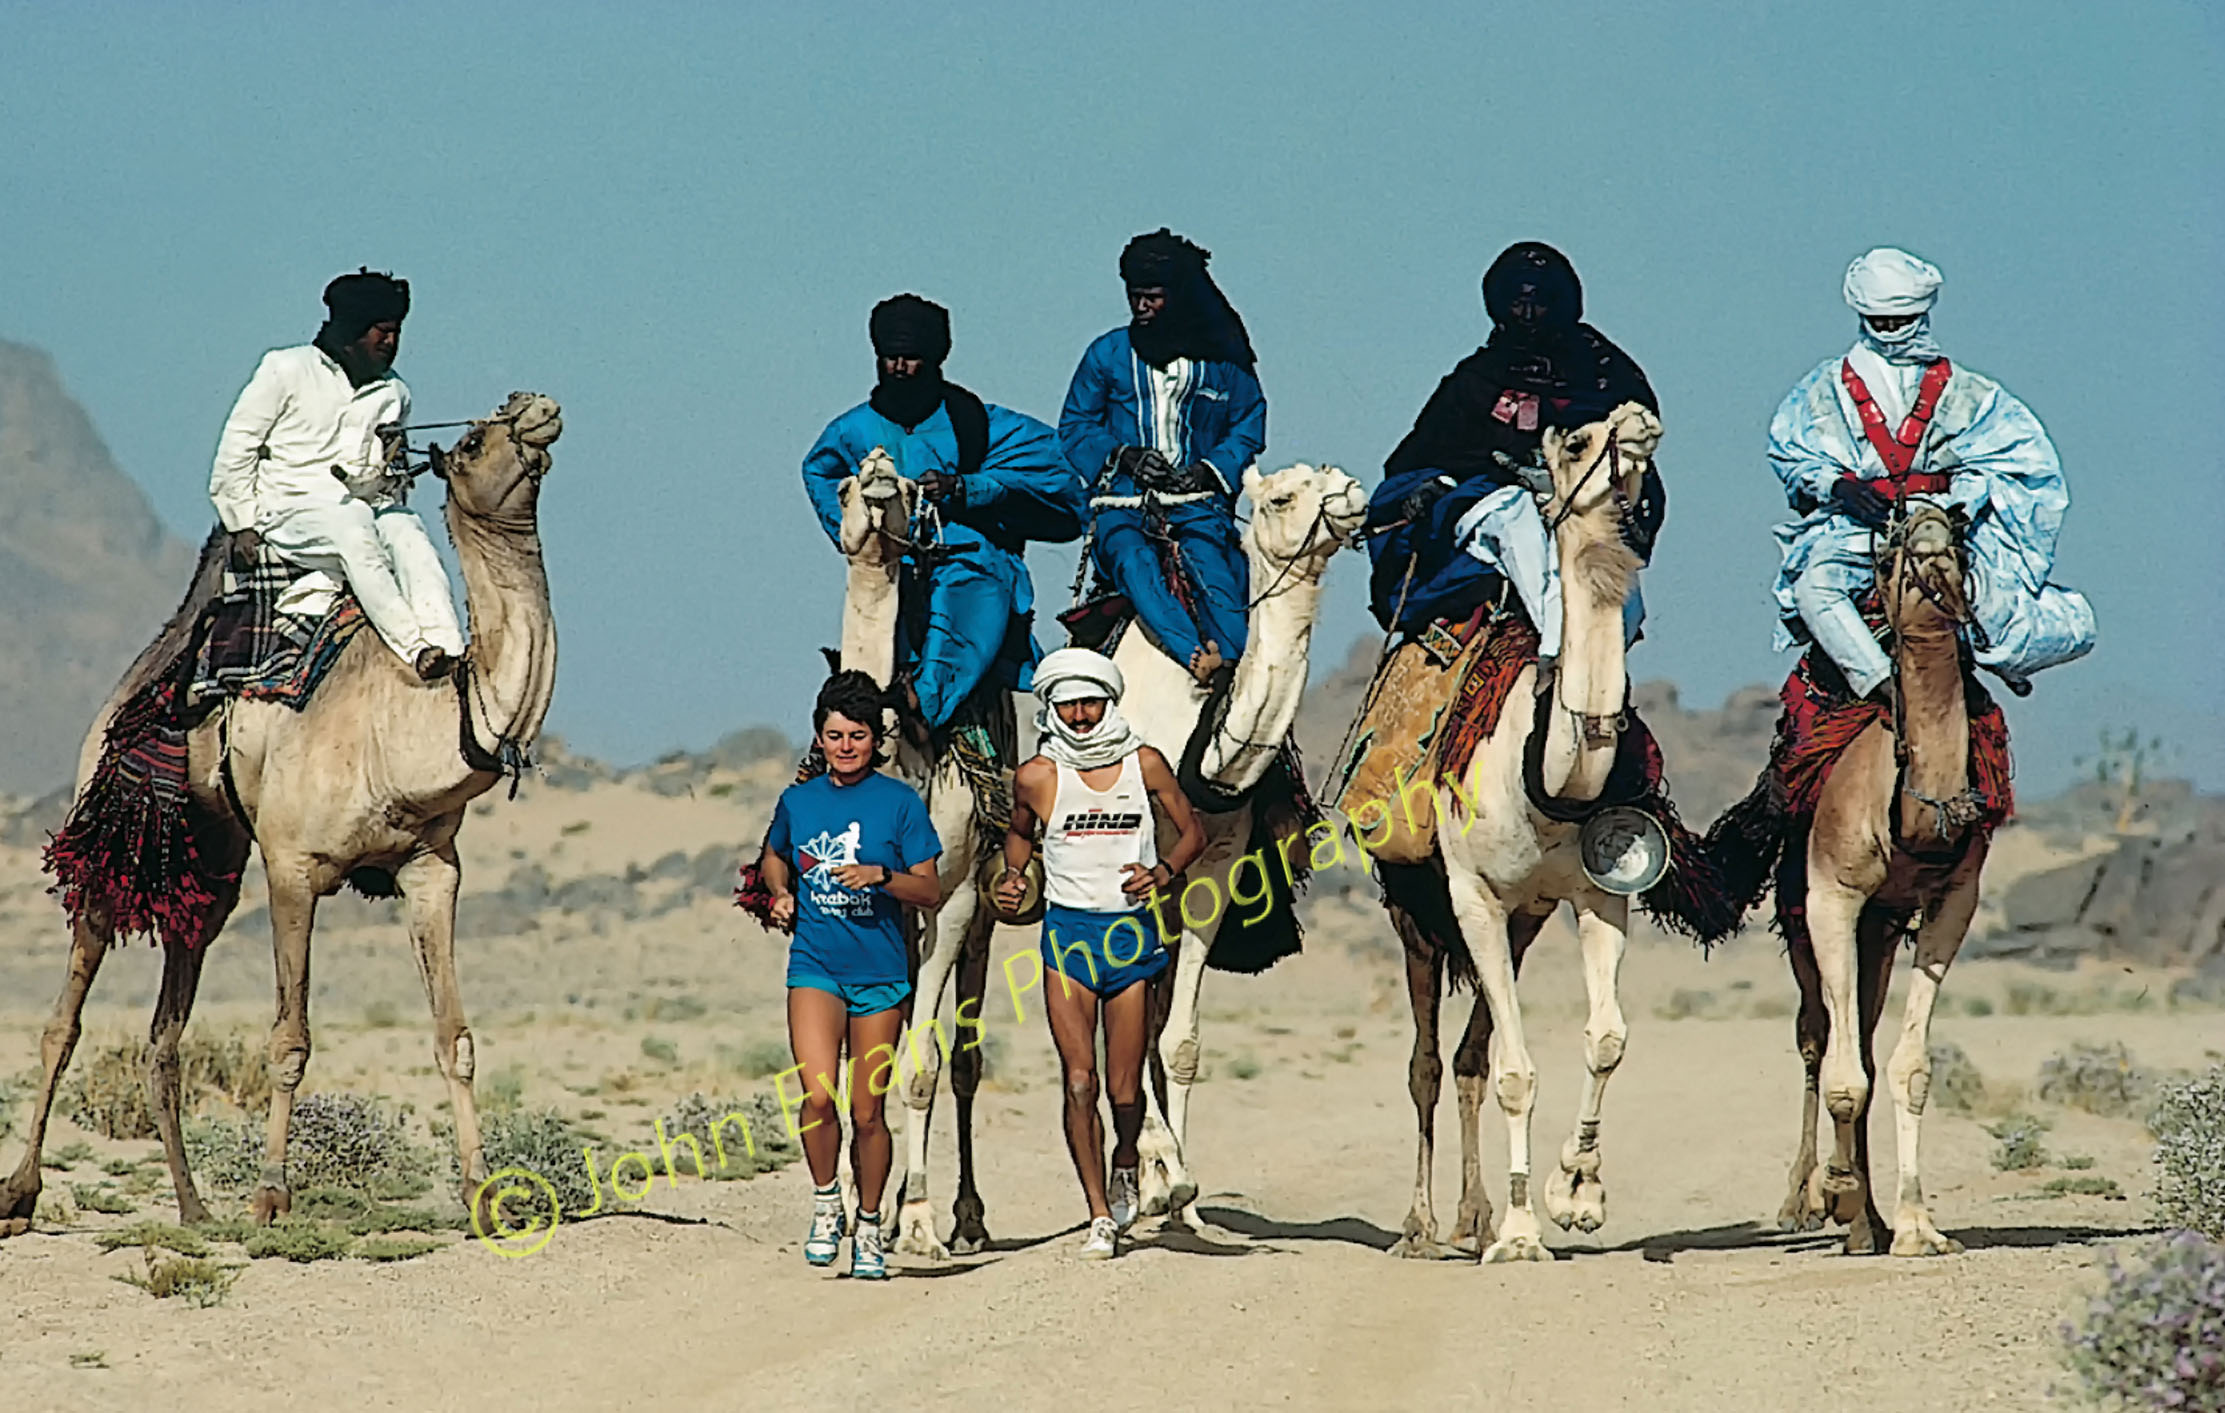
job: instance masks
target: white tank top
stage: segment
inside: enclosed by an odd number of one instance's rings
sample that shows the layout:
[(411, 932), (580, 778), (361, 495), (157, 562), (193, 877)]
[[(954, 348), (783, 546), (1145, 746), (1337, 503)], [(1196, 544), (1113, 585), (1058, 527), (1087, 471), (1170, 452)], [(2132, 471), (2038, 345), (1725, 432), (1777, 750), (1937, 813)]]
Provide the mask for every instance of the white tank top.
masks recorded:
[(1131, 912), (1143, 906), (1123, 893), (1124, 865), (1140, 864), (1148, 868), (1158, 863), (1155, 825), (1137, 751), (1122, 761), (1118, 777), (1106, 790), (1092, 790), (1071, 767), (1057, 763), (1056, 788), (1043, 843), (1044, 895), (1049, 904), (1097, 912)]

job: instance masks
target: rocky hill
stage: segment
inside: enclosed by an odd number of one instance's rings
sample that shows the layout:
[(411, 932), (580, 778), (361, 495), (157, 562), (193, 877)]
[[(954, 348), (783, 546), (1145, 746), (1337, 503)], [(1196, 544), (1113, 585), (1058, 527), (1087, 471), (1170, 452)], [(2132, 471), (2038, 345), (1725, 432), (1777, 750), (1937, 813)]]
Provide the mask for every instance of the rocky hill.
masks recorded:
[(141, 491), (117, 468), (83, 409), (67, 393), (49, 356), (36, 349), (0, 340), (0, 659), (9, 665), (0, 675), (0, 792), (41, 793), (69, 779), (86, 722), (132, 657), (143, 647), (185, 588), (193, 551), (164, 530)]

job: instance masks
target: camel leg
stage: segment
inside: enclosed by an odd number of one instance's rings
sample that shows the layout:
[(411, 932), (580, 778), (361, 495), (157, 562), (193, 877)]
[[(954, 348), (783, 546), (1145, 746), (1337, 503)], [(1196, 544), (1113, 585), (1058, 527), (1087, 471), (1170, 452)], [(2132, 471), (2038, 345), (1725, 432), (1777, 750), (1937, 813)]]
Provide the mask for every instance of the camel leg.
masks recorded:
[[(207, 1220), (208, 1210), (197, 1192), (184, 1151), (180, 1121), (180, 1043), (194, 1003), (207, 948), (164, 947), (161, 986), (150, 1030), (149, 1085), (150, 1105), (173, 1181), (181, 1222), (189, 1225)], [(237, 904), (240, 874), (250, 846), (245, 835), (233, 830), (230, 838), (216, 844), (204, 838), (203, 849), (225, 866), (211, 870), (212, 874), (231, 873), (231, 882), (218, 884), (208, 934), (211, 942)]]
[(1544, 1186), (1543, 1198), (1548, 1214), (1563, 1228), (1594, 1232), (1605, 1222), (1604, 1188), (1599, 1176), (1598, 1134), (1606, 1085), (1624, 1056), (1628, 1031), (1617, 993), (1619, 966), (1627, 943), (1628, 898), (1602, 895), (1576, 907), (1589, 1011), (1585, 1032), (1586, 1064), (1590, 1077), (1579, 1106), (1575, 1130), (1561, 1152), (1559, 1173)]
[(927, 1154), (933, 1104), (945, 1052), (952, 1042), (938, 1018), (943, 991), (962, 954), (975, 903), (971, 886), (960, 886), (927, 923), (930, 949), (919, 970), (910, 1033), (900, 1049), (898, 1082), (902, 1086), (907, 1110), (905, 1175), (899, 1195), (897, 1252), (938, 1261), (948, 1260), (950, 1252), (936, 1235), (929, 1200)]
[(46, 1130), (58, 1085), (81, 1035), (81, 1017), (86, 998), (113, 938), (104, 918), (96, 923), (81, 920), (73, 924), (71, 951), (64, 983), (41, 1039), (42, 1080), (27, 1139), (27, 1150), (17, 1169), (0, 1188), (0, 1239), (28, 1232), (42, 1188), (41, 1157)]
[(1822, 1205), (1833, 1218), (1851, 1223), (1860, 1214), (1864, 1196), (1855, 1154), (1856, 1128), (1869, 1097), (1860, 1026), (1857, 925), (1867, 895), (1822, 876), (1811, 855), (1806, 911), (1827, 1022), (1820, 1076), (1822, 1102), (1834, 1125), (1833, 1153), (1814, 1184)]
[(1438, 1028), (1445, 963), (1444, 952), (1421, 936), (1418, 928), (1404, 915), (1396, 915), (1397, 930), (1405, 943), (1405, 972), (1414, 1025), (1414, 1038), (1409, 1067), (1409, 1093), (1416, 1111), (1418, 1139), (1414, 1195), (1400, 1238), (1389, 1250), (1393, 1257), (1440, 1260), (1450, 1254), (1437, 1240), (1432, 1191), (1435, 1113), (1442, 1088), (1443, 1063), (1440, 1057)]
[[(1144, 1132), (1139, 1137), (1139, 1153), (1143, 1156), (1140, 1197), (1144, 1213), (1164, 1212), (1170, 1220), (1180, 1221), (1185, 1208), (1194, 1201), (1199, 1188), (1186, 1163), (1184, 1148), (1188, 1102), (1200, 1069), (1200, 1002), (1206, 962), (1219, 921), (1216, 915), (1201, 928), (1192, 928), (1185, 922), (1176, 954), (1168, 1017), (1160, 1039), (1160, 1053), (1166, 1070), (1167, 1092), (1163, 1120), (1148, 1105)], [(1203, 876), (1200, 870), (1209, 865), (1193, 865), (1192, 876)]]
[(404, 893), (409, 933), (432, 1014), (436, 1065), (446, 1081), (454, 1119), (462, 1202), (486, 1232), (495, 1229), (493, 1212), (482, 1210), (479, 1189), (486, 1178), (481, 1129), (476, 1111), (474, 1043), (464, 1011), (454, 949), (455, 906), (460, 886), (460, 862), (452, 840), (411, 858), (396, 871), (396, 881)]
[(273, 1088), (260, 1183), (251, 1200), (251, 1215), (257, 1224), (266, 1224), (290, 1211), (291, 1195), (285, 1167), (293, 1098), (304, 1078), (311, 1049), (308, 1015), (310, 941), (318, 898), (299, 868), (273, 860), (266, 849), (265, 862), (274, 939), (277, 1013), (269, 1043)]
[(1870, 1150), (1870, 1112), (1877, 1096), (1875, 1046), (1875, 1032), (1885, 1006), (1905, 920), (1874, 906), (1865, 908), (1858, 919), (1856, 932), (1862, 1069), (1866, 1080), (1865, 1094), (1854, 1124), (1854, 1167), (1860, 1186), (1860, 1203), (1850, 1209), (1842, 1202), (1840, 1218), (1850, 1225), (1845, 1250), (1850, 1255), (1874, 1255), (1889, 1238), (1884, 1220), (1875, 1203)]
[[(972, 1254), (986, 1249), (990, 1238), (985, 1225), (985, 1207), (976, 1185), (973, 1125), (974, 1103), (984, 1070), (984, 1057), (979, 1042), (957, 1044), (951, 1057), (951, 1077), (955, 1106), (959, 1175), (950, 1248), (955, 1254)], [(978, 910), (963, 947), (957, 970), (958, 995), (957, 1012), (962, 1016), (969, 1001), (980, 1018), (984, 1004), (993, 916)]]
[(1509, 1200), (1498, 1239), (1484, 1249), (1483, 1261), (1550, 1260), (1530, 1190), (1530, 1122), (1537, 1077), (1527, 1046), (1516, 991), (1507, 912), (1501, 903), (1464, 870), (1454, 870), (1449, 880), (1453, 908), (1475, 961), (1492, 1029), (1489, 1064), (1496, 1077), (1493, 1086), (1509, 1129)]
[(1798, 934), (1787, 948), (1800, 999), (1795, 1021), (1797, 1049), (1805, 1070), (1802, 1126), (1799, 1146), (1788, 1176), (1788, 1192), (1776, 1222), (1783, 1231), (1813, 1231), (1823, 1226), (1824, 1212), (1810, 1186), (1818, 1167), (1817, 1138), (1821, 1067), (1828, 1031), (1828, 1017), (1823, 1004), (1820, 978), (1811, 940)]
[(1975, 840), (1950, 881), (1944, 898), (1920, 928), (1903, 1027), (1887, 1072), (1895, 1107), (1899, 1181), (1891, 1253), (1896, 1256), (1959, 1254), (1962, 1245), (1937, 1230), (1924, 1200), (1920, 1176), (1919, 1141), (1922, 1116), (1927, 1104), (1931, 1069), (1928, 1032), (1940, 986), (1963, 939), (1980, 896), (1979, 880), (1988, 844), (1982, 837)]
[[(1484, 1183), (1480, 1149), (1480, 1117), (1489, 1074), (1489, 1048), (1493, 1034), (1490, 1009), (1479, 990), (1454, 1057), (1455, 1089), (1462, 1139), (1462, 1195), (1451, 1240), (1456, 1247), (1480, 1253), (1496, 1240), (1494, 1216)], [(1509, 947), (1513, 971), (1517, 978), (1527, 951), (1551, 914), (1516, 914), (1508, 919)]]

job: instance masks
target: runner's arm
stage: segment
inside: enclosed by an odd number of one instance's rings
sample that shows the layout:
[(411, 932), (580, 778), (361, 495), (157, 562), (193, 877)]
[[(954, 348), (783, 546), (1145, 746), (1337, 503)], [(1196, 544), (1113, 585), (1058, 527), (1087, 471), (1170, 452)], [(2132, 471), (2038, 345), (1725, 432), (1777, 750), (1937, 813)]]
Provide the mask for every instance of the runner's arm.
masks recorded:
[(1138, 752), (1144, 780), (1151, 797), (1175, 825), (1179, 835), (1175, 845), (1161, 861), (1170, 878), (1181, 873), (1205, 851), (1206, 839), (1202, 825), (1164, 757), (1154, 748), (1145, 746)]

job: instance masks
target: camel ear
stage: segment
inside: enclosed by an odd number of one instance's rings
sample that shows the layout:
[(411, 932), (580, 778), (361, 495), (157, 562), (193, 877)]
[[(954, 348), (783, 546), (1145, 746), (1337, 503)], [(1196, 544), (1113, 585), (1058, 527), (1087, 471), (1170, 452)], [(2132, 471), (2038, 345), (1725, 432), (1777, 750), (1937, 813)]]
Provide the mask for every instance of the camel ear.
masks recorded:
[(1541, 441), (1541, 448), (1549, 466), (1561, 459), (1564, 453), (1565, 438), (1562, 430), (1556, 427), (1548, 427), (1544, 431)]
[(1241, 474), (1241, 487), (1246, 496), (1256, 496), (1256, 489), (1261, 479), (1256, 461), (1244, 468)]

